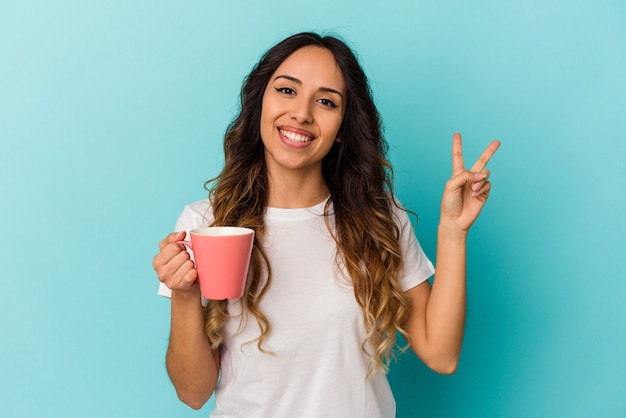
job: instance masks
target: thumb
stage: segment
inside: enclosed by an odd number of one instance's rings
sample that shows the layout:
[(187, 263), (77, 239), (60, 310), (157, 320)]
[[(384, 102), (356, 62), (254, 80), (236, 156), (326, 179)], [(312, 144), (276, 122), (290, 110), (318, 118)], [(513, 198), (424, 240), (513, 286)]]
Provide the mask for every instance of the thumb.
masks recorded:
[(159, 245), (159, 249), (162, 250), (168, 245), (184, 239), (187, 232), (183, 231), (179, 231), (181, 232), (174, 232), (167, 235), (164, 239), (160, 241)]
[(184, 231), (177, 231), (179, 232), (174, 232), (169, 234), (166, 240), (170, 243), (175, 242), (182, 240), (184, 240), (186, 236), (186, 232)]
[(470, 171), (465, 171), (453, 176), (448, 180), (447, 185), (448, 189), (456, 189), (462, 187), (467, 184), (482, 181), (486, 176), (482, 173), (474, 173)]

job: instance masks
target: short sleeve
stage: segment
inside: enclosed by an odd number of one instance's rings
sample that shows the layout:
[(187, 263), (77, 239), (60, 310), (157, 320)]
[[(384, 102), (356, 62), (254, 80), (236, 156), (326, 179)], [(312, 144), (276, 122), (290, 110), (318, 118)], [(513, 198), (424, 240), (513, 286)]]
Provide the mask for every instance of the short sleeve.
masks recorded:
[(400, 234), (399, 240), (403, 259), (403, 269), (399, 281), (401, 288), (406, 291), (422, 283), (427, 280), (434, 274), (435, 270), (433, 265), (424, 252), (417, 239), (409, 218), (406, 212), (400, 208), (394, 208), (396, 218)]
[[(176, 223), (174, 232), (186, 231), (186, 239), (189, 239), (189, 231), (194, 229), (208, 226), (213, 220), (209, 199), (205, 199), (185, 206)], [(170, 298), (171, 296), (171, 290), (163, 283), (159, 283), (158, 295)], [(191, 254), (191, 258), (193, 259), (193, 254)]]

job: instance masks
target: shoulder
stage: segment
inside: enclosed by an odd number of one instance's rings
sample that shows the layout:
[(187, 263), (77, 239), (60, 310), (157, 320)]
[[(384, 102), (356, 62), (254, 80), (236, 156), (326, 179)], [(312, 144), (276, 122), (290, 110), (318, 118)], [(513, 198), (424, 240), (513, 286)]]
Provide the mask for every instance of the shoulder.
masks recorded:
[(412, 225), (409, 217), (409, 213), (413, 213), (405, 209), (405, 208), (400, 201), (395, 195), (392, 195), (390, 199), (391, 207), (391, 211), (394, 220), (397, 225), (401, 228)]
[(209, 199), (202, 199), (185, 205), (183, 210), (183, 214), (187, 213), (191, 214), (204, 215), (208, 212), (207, 211), (212, 213), (212, 207)]
[(176, 226), (176, 231), (189, 231), (189, 230), (201, 227), (207, 226), (213, 221), (212, 207), (209, 199), (204, 199), (185, 205), (178, 219)]

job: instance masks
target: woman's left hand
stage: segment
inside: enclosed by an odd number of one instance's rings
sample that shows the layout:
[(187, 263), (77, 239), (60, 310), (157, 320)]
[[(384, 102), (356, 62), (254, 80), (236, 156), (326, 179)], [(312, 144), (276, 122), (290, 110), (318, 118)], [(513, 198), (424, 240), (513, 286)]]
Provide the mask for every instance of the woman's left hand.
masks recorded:
[(453, 222), (462, 232), (467, 232), (480, 213), (490, 193), (491, 184), (488, 180), (490, 173), (485, 167), (488, 162), (500, 146), (500, 142), (495, 140), (490, 144), (478, 159), (470, 170), (465, 169), (463, 158), (461, 136), (458, 132), (453, 135), (452, 156), (452, 164), (453, 168), (452, 177), (447, 181), (441, 203), (441, 222)]

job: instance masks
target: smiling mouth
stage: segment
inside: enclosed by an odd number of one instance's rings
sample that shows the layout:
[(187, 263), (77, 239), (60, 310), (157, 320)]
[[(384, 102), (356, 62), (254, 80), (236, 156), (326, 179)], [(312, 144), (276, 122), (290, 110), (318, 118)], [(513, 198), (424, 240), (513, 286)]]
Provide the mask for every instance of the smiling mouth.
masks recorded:
[(279, 131), (281, 134), (283, 136), (289, 140), (293, 142), (302, 143), (310, 142), (313, 138), (304, 135), (298, 134), (293, 132), (280, 129)]

